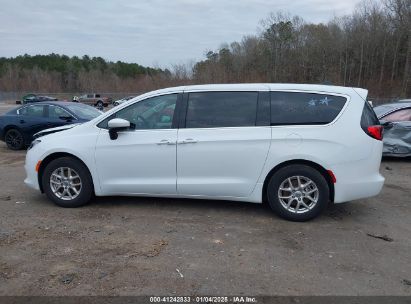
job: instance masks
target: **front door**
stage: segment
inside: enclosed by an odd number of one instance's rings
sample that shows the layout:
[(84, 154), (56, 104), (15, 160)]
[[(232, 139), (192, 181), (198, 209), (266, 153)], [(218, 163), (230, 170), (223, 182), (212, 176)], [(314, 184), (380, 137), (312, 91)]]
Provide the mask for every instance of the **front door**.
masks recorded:
[(76, 119), (68, 112), (64, 109), (58, 106), (53, 105), (49, 105), (48, 108), (48, 122), (50, 127), (57, 127), (65, 125), (69, 123), (76, 123)]
[[(150, 98), (135, 103), (115, 113), (98, 125), (101, 129), (96, 145), (95, 157), (102, 193), (106, 195), (161, 194), (161, 195), (176, 194), (176, 148), (177, 136), (175, 108), (179, 94), (170, 94)], [(114, 118), (121, 118), (130, 121), (131, 125), (130, 130), (119, 132), (117, 140), (111, 140), (108, 131), (108, 121)]]

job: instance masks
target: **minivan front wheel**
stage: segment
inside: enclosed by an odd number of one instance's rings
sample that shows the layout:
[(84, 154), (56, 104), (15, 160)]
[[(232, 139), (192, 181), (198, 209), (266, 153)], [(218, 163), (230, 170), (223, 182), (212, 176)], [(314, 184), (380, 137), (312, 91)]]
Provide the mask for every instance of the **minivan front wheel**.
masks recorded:
[(68, 157), (63, 157), (51, 161), (45, 168), (42, 178), (42, 184), (44, 191), (48, 197), (50, 199), (56, 204), (62, 207), (66, 207), (68, 208), (81, 206), (87, 203), (91, 200), (93, 193), (93, 186), (91, 177), (89, 172), (83, 163), (76, 159)]
[(327, 205), (329, 201), (329, 189), (328, 184), (323, 175), (315, 169), (309, 166), (296, 164), (287, 166), (280, 169), (272, 176), (268, 184), (267, 191), (268, 201), (272, 210), (280, 216), (286, 219), (294, 221), (306, 221), (315, 217), (321, 213)]

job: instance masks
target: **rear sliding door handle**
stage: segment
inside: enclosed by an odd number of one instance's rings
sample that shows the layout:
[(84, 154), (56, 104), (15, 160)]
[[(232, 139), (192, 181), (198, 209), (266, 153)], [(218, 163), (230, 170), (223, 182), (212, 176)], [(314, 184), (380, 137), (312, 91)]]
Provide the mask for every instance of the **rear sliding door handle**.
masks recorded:
[(162, 140), (156, 144), (160, 145), (174, 145), (177, 143), (173, 142), (169, 141), (169, 140), (164, 139)]
[(187, 138), (187, 139), (180, 141), (179, 144), (188, 144), (197, 143), (198, 141), (191, 138)]

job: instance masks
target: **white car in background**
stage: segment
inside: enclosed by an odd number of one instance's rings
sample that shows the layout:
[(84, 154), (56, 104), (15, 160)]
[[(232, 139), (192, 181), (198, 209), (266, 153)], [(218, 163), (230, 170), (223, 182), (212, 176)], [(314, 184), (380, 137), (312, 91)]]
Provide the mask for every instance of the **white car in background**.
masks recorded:
[(54, 133), (34, 140), (27, 154), (25, 166), (27, 177), (24, 183), (44, 193), (56, 204), (63, 207), (76, 207), (86, 204), (94, 196), (149, 196), (232, 200), (259, 203), (266, 201), (277, 214), (289, 220), (302, 221), (314, 218), (331, 202), (340, 203), (378, 195), (385, 180), (379, 173), (382, 150), (382, 128), (367, 100), (367, 91), (363, 89), (333, 86), (292, 84), (228, 84), (224, 85), (204, 85), (169, 88), (144, 94), (105, 113), (101, 117), (58, 133)]
[(113, 106), (117, 106), (135, 97), (136, 96), (128, 96), (126, 97), (125, 97), (121, 99), (117, 100), (113, 102)]

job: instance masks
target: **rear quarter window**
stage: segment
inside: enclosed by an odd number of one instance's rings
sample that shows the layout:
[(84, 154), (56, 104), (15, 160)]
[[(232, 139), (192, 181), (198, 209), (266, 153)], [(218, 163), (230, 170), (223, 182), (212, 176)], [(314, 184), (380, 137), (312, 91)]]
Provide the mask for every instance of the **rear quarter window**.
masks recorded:
[(292, 92), (271, 92), (271, 125), (304, 125), (327, 124), (331, 122), (336, 118), (343, 108), (347, 100), (345, 97), (325, 94)]

